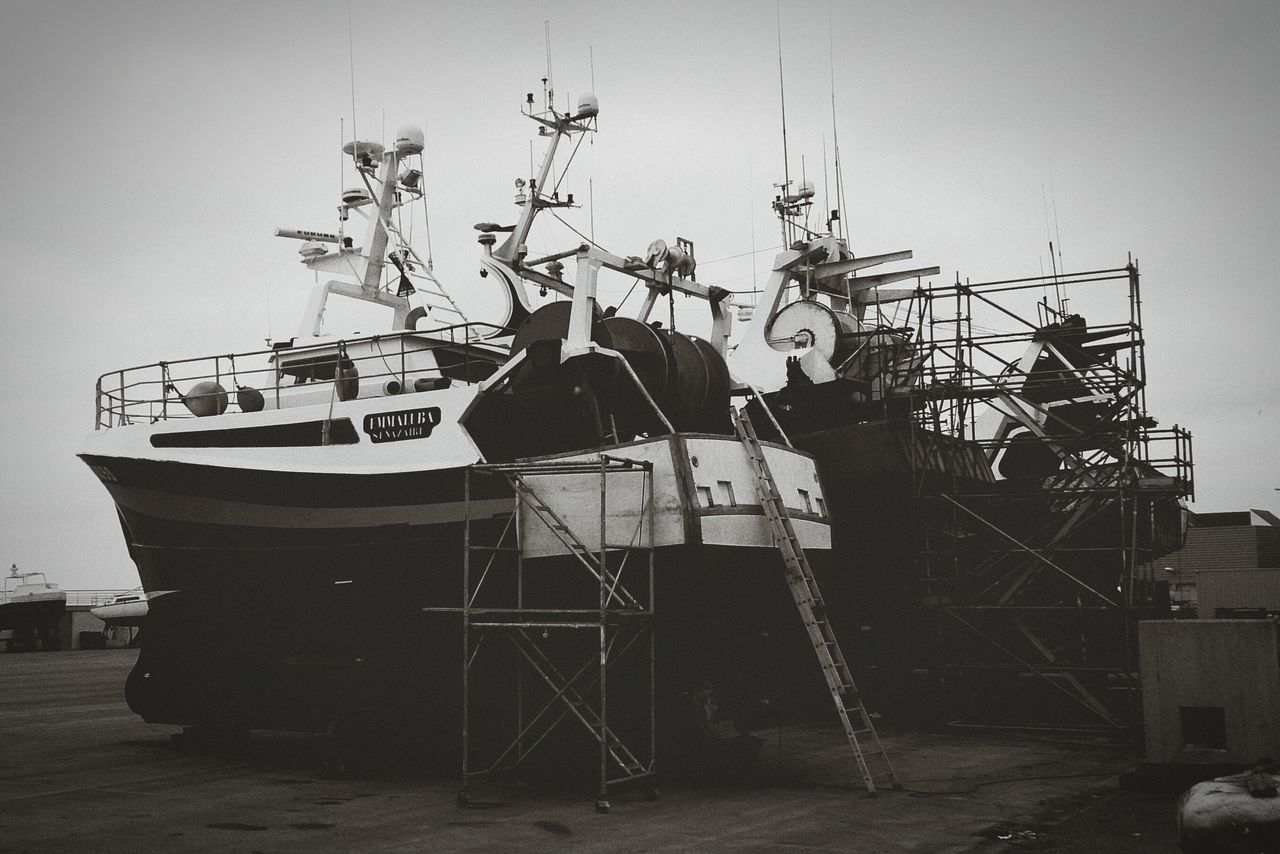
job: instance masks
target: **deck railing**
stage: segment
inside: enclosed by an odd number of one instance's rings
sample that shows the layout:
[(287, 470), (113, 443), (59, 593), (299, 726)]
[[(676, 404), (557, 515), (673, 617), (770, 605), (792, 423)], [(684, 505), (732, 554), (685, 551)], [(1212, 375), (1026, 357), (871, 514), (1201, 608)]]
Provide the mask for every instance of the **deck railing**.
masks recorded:
[[(476, 345), (510, 333), (510, 329), (487, 323), (473, 322), (423, 331), (407, 331), (347, 338), (231, 354), (208, 356), (136, 366), (102, 374), (96, 385), (95, 430), (195, 416), (182, 401), (199, 382), (215, 382), (227, 392), (230, 402), (227, 409), (233, 412), (240, 389), (254, 389), (262, 395), (267, 409), (300, 405), (299, 390), (335, 396), (337, 350), (344, 349), (358, 371), (361, 397), (397, 393), (385, 387), (392, 380), (403, 391), (414, 391), (416, 381), (476, 381), (491, 371), (494, 361), (467, 345)], [(307, 362), (308, 354), (315, 354), (316, 375), (304, 378), (287, 372), (288, 367)], [(448, 365), (418, 358), (418, 354), (452, 349)], [(315, 402), (317, 394), (309, 394), (304, 402)]]
[[(56, 591), (66, 594), (66, 606), (92, 607), (107, 604), (116, 597), (129, 592), (138, 588), (128, 589), (71, 589)], [(15, 597), (14, 591), (10, 590), (0, 591), (0, 604), (15, 602), (27, 601), (27, 597)]]
[(107, 604), (117, 597), (138, 590), (136, 588), (128, 589), (69, 589), (64, 591), (67, 597), (66, 602), (67, 606), (87, 606), (94, 607)]

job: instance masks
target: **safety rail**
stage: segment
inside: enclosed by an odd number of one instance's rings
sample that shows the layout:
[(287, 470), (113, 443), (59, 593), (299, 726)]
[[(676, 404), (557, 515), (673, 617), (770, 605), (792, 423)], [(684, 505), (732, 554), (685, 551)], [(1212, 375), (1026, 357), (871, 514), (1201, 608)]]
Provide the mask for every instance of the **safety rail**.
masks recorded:
[[(118, 597), (134, 591), (136, 587), (129, 589), (65, 589), (56, 591), (65, 594), (65, 605), (79, 607), (92, 607), (106, 604)], [(13, 591), (5, 590), (0, 593), (0, 604), (18, 601), (24, 601), (24, 597), (16, 597)]]
[[(360, 397), (380, 396), (444, 386), (454, 381), (471, 383), (483, 379), (506, 358), (506, 348), (493, 340), (511, 334), (511, 329), (490, 323), (473, 322), (426, 330), (411, 330), (322, 341), (300, 345), (280, 344), (268, 349), (161, 362), (107, 372), (96, 380), (95, 430), (197, 416), (184, 405), (184, 397), (208, 396), (208, 389), (194, 389), (201, 383), (215, 383), (225, 391), (229, 401), (243, 400), (237, 394), (257, 392), (262, 398), (260, 406), (248, 407), (241, 401), (240, 410), (287, 408), (338, 399), (341, 383), (338, 361), (348, 359), (355, 365)], [(454, 350), (448, 360), (436, 358), (444, 351)]]
[(66, 595), (66, 605), (80, 607), (105, 605), (117, 598), (132, 593), (140, 593), (137, 587), (126, 589), (68, 589), (63, 591)]
[[(1169, 487), (1187, 496), (1188, 500), (1195, 501), (1194, 466), (1192, 435), (1188, 430), (1176, 424), (1169, 428), (1146, 430), (1143, 442), (1143, 461), (1159, 475), (1140, 478), (1140, 483), (1150, 488)], [(1158, 478), (1163, 478), (1169, 483), (1161, 484)]]

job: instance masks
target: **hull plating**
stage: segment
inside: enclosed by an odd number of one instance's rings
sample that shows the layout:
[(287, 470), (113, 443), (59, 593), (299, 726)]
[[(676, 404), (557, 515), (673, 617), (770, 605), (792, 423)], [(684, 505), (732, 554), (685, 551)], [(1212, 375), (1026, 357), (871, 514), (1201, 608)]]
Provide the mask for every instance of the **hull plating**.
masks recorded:
[[(132, 709), (149, 721), (218, 727), (323, 730), (337, 725), (409, 733), (434, 753), (456, 748), (461, 701), (461, 624), (459, 616), (423, 610), (461, 606), (464, 520), (464, 469), (371, 473), (282, 472), (86, 454), (85, 458), (116, 500), (124, 532), (146, 590), (176, 590), (153, 603), (141, 638), (142, 654), (125, 690)], [(760, 719), (761, 710), (789, 707), (802, 697), (822, 697), (822, 683), (785, 584), (780, 556), (755, 529), (764, 524), (757, 505), (701, 507), (687, 500), (670, 510), (694, 513), (698, 537), (656, 551), (657, 657), (662, 705), (689, 706), (701, 690), (713, 689), (725, 715), (747, 729)], [(495, 542), (513, 502), (502, 478), (472, 478), (472, 536)], [(541, 593), (563, 602), (582, 580), (582, 569), (563, 556), (545, 556), (528, 565), (541, 576)], [(692, 444), (704, 461), (690, 463), (682, 490), (693, 494), (717, 449), (702, 438)], [(822, 534), (810, 559), (824, 572), (828, 539), (824, 517), (797, 522)], [(508, 701), (509, 675), (498, 668), (486, 696), (497, 705)], [(700, 544), (703, 531), (714, 541), (743, 526), (738, 546)], [(678, 460), (684, 445), (660, 440)], [(811, 467), (801, 482), (815, 490)]]
[(56, 643), (58, 622), (65, 610), (65, 598), (50, 598), (25, 601), (11, 601), (0, 604), (0, 630), (9, 630), (13, 632), (13, 641), (15, 646), (24, 647), (36, 640), (42, 641), (47, 649), (50, 643)]

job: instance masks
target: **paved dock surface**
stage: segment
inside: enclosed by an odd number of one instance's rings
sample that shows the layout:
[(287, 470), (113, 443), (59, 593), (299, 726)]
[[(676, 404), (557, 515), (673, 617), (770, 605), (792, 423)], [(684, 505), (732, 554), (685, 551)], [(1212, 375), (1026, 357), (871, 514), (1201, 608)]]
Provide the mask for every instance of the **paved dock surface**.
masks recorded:
[(321, 778), (322, 742), (310, 736), (256, 733), (247, 749), (237, 752), (195, 753), (173, 750), (168, 739), (178, 728), (147, 724), (128, 711), (122, 688), (137, 651), (107, 650), (0, 655), (0, 852), (163, 851), (556, 851), (572, 848), (595, 851), (988, 852), (1048, 848), (1058, 851), (1174, 851), (1171, 805), (1145, 798), (1130, 801), (1116, 791), (1116, 775), (1137, 762), (1134, 753), (1114, 746), (1022, 739), (921, 734), (887, 735), (884, 742), (907, 790), (866, 799), (838, 726), (800, 726), (769, 732), (757, 767), (741, 779), (715, 784), (663, 784), (659, 801), (645, 801), (639, 792), (618, 794), (608, 815), (596, 814), (591, 796), (535, 789), (481, 788), (471, 809), (456, 805), (457, 780), (447, 775), (379, 772), (358, 781)]

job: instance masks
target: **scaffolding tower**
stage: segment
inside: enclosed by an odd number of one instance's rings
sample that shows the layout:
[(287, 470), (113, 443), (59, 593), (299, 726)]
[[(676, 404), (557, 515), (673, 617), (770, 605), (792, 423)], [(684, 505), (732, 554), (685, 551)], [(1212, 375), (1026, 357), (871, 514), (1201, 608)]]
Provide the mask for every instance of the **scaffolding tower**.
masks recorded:
[[(462, 629), (462, 777), (459, 802), (467, 804), (475, 780), (505, 769), (521, 775), (534, 752), (563, 730), (585, 731), (596, 742), (597, 812), (608, 812), (610, 791), (623, 784), (643, 785), (647, 797), (656, 798), (656, 761), (654, 607), (654, 496), (652, 463), (603, 454), (569, 461), (524, 461), (470, 466), (466, 472)], [(512, 511), (500, 520), (473, 515), (472, 480), (481, 477), (503, 477), (513, 493)], [(531, 561), (529, 532), (542, 534), (544, 554)], [(548, 532), (558, 547), (556, 556), (545, 554)], [(628, 531), (619, 541), (610, 542), (624, 526)], [(609, 679), (624, 668), (626, 679)], [(572, 745), (555, 741), (556, 749)]]
[[(1184, 523), (1183, 499), (1194, 497), (1190, 433), (1178, 426), (1160, 429), (1146, 409), (1146, 359), (1138, 265), (1132, 261), (1122, 268), (916, 289), (914, 300), (914, 358), (905, 362), (912, 375), (894, 378), (887, 400), (910, 414), (917, 428), (901, 432), (905, 439), (940, 434), (977, 443), (999, 478), (993, 481), (915, 476), (914, 552), (931, 642), (925, 665), (935, 674), (967, 676), (972, 710), (981, 717), (984, 700), (1003, 714), (1043, 720), (1043, 710), (1055, 704), (1073, 707), (1094, 723), (1123, 729), (1139, 720), (1136, 672), (1136, 621), (1167, 613), (1167, 588), (1153, 571), (1154, 559), (1180, 545)], [(1070, 311), (1071, 298), (1087, 290), (1112, 317), (1103, 323)], [(1039, 699), (1021, 708), (1008, 703), (1010, 679), (1039, 684)]]

